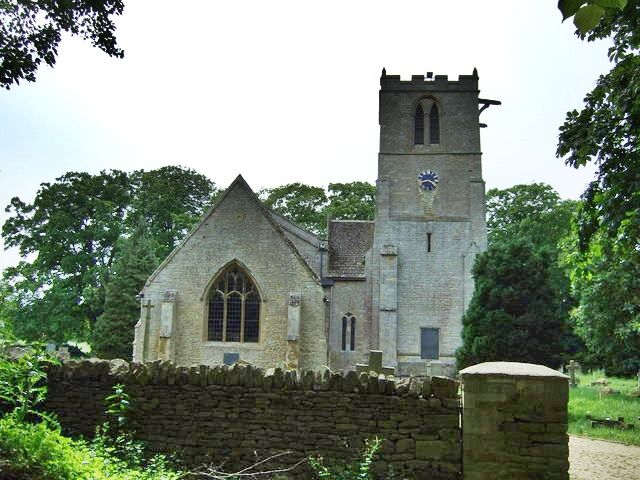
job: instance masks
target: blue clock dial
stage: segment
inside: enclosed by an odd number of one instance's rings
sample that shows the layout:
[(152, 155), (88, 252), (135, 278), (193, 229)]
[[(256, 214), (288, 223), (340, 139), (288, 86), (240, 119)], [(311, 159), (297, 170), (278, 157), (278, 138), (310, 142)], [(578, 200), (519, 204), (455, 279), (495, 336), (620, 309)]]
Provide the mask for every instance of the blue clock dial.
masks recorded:
[(418, 183), (421, 189), (427, 191), (431, 191), (435, 190), (439, 181), (439, 178), (436, 172), (430, 170), (426, 170), (418, 174)]

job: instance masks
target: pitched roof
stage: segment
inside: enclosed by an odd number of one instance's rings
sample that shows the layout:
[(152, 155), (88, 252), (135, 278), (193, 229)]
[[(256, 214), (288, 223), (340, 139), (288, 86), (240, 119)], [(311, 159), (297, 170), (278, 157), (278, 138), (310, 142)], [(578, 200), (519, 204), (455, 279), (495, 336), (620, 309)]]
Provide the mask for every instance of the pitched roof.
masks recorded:
[(328, 231), (329, 255), (328, 277), (340, 279), (365, 279), (365, 255), (371, 249), (373, 241), (374, 221), (344, 220), (330, 220)]
[(310, 266), (290, 239), (285, 234), (283, 227), (274, 218), (273, 213), (263, 204), (244, 179), (241, 174), (233, 181), (214, 205), (205, 213), (200, 221), (182, 240), (149, 277), (145, 283), (145, 287), (149, 285), (172, 259), (176, 254), (189, 240), (205, 221), (225, 200), (234, 187), (239, 186), (247, 191), (252, 202), (265, 216), (286, 244), (291, 248), (295, 255), (303, 265), (310, 273), (313, 279), (320, 284), (320, 279), (317, 273)]

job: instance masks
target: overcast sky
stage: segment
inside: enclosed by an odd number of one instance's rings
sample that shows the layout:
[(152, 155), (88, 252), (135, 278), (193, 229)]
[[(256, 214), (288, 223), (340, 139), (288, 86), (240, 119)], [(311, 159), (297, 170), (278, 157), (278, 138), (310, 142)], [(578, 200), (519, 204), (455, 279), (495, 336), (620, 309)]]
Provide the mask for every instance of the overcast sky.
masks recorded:
[[(0, 94), (0, 204), (5, 207), (13, 195), (32, 202), (40, 182), (50, 182), (67, 171), (83, 171), (151, 169), (170, 164), (192, 167), (224, 189), (240, 172), (255, 190), (297, 181), (324, 187), (330, 182), (364, 180), (375, 183), (378, 145), (377, 102), (381, 68), (405, 78), (430, 71), (453, 78), (479, 68), (481, 97), (501, 100), (502, 106), (487, 109), (480, 120), (490, 126), (482, 131), (483, 175), (488, 187), (505, 188), (519, 183), (548, 182), (565, 198), (577, 198), (593, 174), (593, 169), (575, 171), (554, 156), (558, 129), (569, 109), (580, 108), (585, 93), (593, 88), (597, 76), (610, 68), (606, 55), (607, 43), (591, 44), (577, 40), (569, 21), (562, 24), (555, 0), (377, 1), (203, 1), (126, 0), (125, 14), (118, 21), (117, 38), (126, 58), (114, 59), (78, 39), (64, 37), (56, 66), (40, 68), (36, 83), (24, 83)], [(0, 253), (0, 269), (17, 262), (16, 252)]]

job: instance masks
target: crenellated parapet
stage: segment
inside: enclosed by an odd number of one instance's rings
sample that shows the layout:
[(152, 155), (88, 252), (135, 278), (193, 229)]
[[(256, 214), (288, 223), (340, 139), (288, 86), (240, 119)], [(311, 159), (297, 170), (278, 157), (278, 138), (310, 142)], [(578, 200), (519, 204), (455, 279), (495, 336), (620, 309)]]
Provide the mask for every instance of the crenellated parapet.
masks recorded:
[(426, 74), (416, 75), (412, 75), (410, 80), (402, 80), (400, 75), (387, 75), (384, 69), (380, 79), (381, 90), (386, 91), (406, 91), (404, 92), (417, 91), (421, 92), (428, 91), (473, 91), (478, 90), (478, 78), (477, 69), (470, 75), (459, 75), (457, 80), (449, 80), (448, 75), (437, 75), (433, 76), (430, 72)]

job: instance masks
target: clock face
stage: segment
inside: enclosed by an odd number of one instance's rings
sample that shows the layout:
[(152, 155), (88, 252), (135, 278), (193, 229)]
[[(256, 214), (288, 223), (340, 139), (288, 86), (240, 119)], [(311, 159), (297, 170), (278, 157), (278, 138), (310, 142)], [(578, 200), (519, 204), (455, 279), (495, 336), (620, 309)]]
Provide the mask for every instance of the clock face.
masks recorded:
[(438, 177), (437, 173), (431, 170), (426, 170), (418, 174), (418, 183), (421, 189), (427, 191), (431, 191), (435, 190), (439, 181), (439, 177)]

